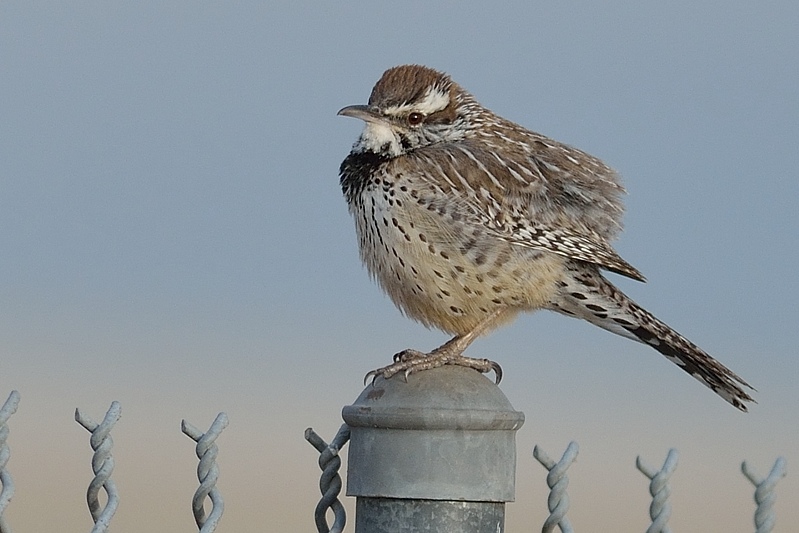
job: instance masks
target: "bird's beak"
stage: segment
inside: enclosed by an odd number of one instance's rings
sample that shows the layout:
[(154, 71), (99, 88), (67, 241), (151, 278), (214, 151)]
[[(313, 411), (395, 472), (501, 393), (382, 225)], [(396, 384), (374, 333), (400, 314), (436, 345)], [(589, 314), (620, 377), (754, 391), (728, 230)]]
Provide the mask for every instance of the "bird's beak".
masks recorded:
[(376, 107), (367, 105), (353, 105), (342, 108), (338, 111), (337, 115), (361, 119), (367, 122), (377, 123), (378, 122), (385, 122), (385, 118), (380, 113)]

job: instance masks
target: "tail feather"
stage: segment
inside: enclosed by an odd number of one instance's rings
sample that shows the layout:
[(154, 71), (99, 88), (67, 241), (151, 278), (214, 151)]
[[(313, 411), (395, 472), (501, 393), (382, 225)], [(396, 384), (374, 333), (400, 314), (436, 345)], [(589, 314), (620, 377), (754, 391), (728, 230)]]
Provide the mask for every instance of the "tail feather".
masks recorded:
[(755, 402), (745, 388), (754, 390), (748, 383), (704, 351), (634, 302), (602, 276), (597, 269), (576, 262), (563, 282), (559, 296), (550, 305), (550, 309), (571, 316), (584, 319), (606, 330), (651, 346), (738, 409), (747, 411), (746, 402)]

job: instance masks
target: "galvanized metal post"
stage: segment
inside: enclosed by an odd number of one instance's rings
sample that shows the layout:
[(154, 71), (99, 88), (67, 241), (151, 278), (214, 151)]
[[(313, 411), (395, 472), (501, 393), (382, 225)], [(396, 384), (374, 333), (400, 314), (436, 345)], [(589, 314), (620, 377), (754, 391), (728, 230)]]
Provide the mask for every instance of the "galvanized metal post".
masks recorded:
[(504, 531), (505, 502), (514, 501), (516, 453), (515, 433), (524, 423), (524, 414), (514, 410), (507, 398), (491, 380), (473, 370), (455, 366), (446, 366), (410, 375), (406, 382), (401, 374), (388, 380), (379, 378), (365, 388), (353, 405), (344, 407), (342, 415), (351, 431), (348, 459), (347, 495), (357, 497), (355, 533), (375, 533), (427, 531), (474, 533), (500, 533)]

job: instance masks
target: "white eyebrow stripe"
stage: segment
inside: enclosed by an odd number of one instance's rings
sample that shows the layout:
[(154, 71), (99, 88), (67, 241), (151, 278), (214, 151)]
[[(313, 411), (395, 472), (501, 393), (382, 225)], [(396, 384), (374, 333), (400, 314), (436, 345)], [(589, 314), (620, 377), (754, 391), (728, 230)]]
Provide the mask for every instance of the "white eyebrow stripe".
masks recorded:
[(450, 97), (448, 92), (444, 91), (437, 87), (431, 87), (420, 101), (412, 104), (408, 103), (387, 108), (384, 112), (389, 115), (401, 115), (413, 111), (419, 112), (428, 115), (445, 109), (450, 104)]
[(416, 110), (427, 115), (443, 110), (450, 104), (450, 98), (448, 93), (436, 87), (431, 87), (420, 102), (415, 106)]

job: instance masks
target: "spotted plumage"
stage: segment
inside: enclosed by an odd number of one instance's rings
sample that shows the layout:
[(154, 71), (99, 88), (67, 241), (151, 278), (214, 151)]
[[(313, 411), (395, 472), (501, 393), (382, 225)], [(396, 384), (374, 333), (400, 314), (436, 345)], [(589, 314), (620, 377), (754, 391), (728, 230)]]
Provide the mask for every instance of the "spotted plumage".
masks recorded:
[(462, 357), (462, 352), (476, 337), (513, 319), (519, 312), (547, 309), (586, 320), (612, 332), (650, 345), (740, 409), (746, 410), (745, 402), (752, 400), (742, 379), (629, 299), (600, 274), (605, 269), (643, 282), (644, 276), (615, 252), (610, 243), (621, 229), (623, 188), (616, 173), (595, 157), (517, 125), (490, 112), (445, 74), (413, 64), (389, 69), (375, 85), (367, 106), (348, 106), (338, 113), (364, 120), (367, 126), (340, 168), (342, 189), (356, 224), (361, 257), (368, 270), (403, 313), (420, 322), (455, 335), (451, 341), (426, 355), (409, 349), (397, 355), (395, 363), (369, 374), (389, 377), (398, 372), (409, 373), (446, 364), (463, 364), (483, 371), (500, 369), (495, 363)]

